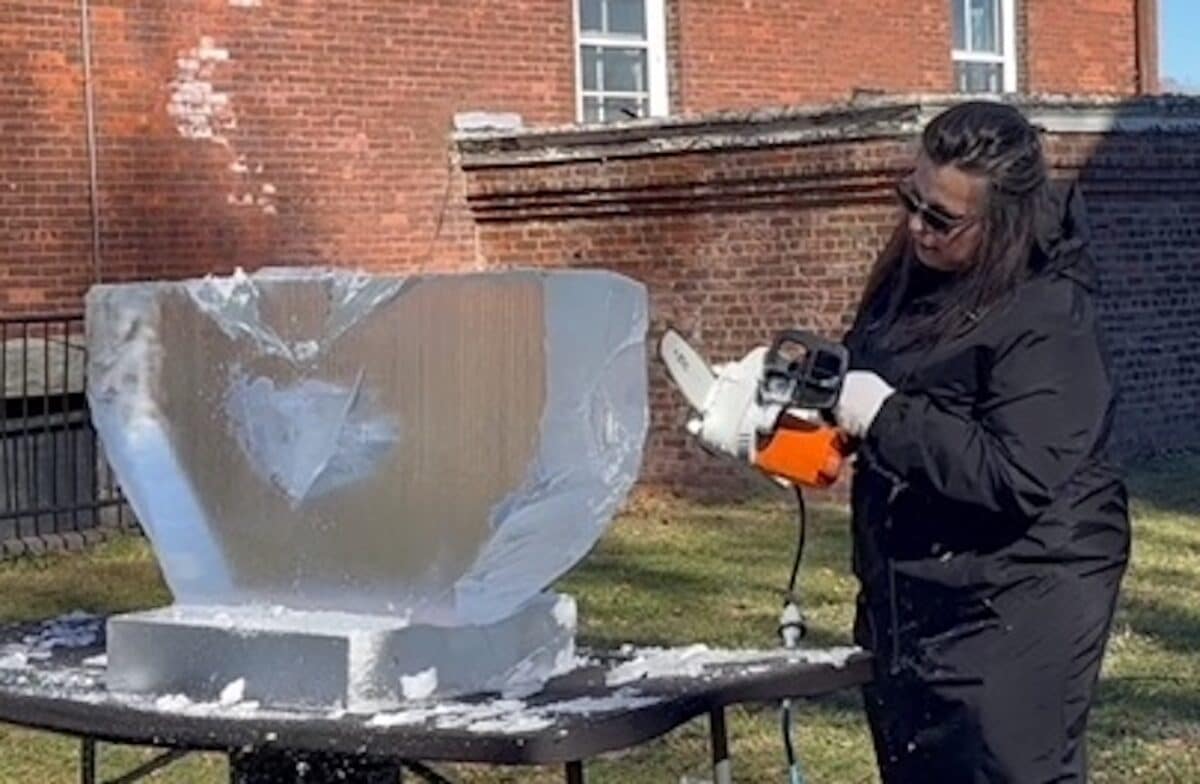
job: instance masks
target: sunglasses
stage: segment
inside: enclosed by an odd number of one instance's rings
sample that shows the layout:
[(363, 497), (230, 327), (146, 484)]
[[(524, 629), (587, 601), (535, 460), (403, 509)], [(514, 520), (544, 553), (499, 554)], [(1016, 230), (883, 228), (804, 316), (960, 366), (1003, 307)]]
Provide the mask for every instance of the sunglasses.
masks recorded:
[(977, 216), (949, 214), (936, 205), (932, 205), (924, 201), (910, 182), (902, 181), (896, 184), (896, 193), (904, 209), (911, 215), (918, 215), (924, 226), (937, 235), (947, 238), (974, 222)]

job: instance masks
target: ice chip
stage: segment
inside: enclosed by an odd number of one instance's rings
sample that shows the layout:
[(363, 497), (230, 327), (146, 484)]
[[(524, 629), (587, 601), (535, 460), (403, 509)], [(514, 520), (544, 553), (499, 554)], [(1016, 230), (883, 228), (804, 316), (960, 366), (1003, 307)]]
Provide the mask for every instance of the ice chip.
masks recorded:
[(401, 675), (400, 679), (403, 696), (407, 699), (414, 700), (424, 699), (433, 694), (437, 686), (437, 670), (434, 666), (410, 676)]
[(237, 704), (244, 700), (246, 682), (244, 678), (239, 678), (225, 685), (220, 694), (219, 699), (220, 705), (227, 707)]

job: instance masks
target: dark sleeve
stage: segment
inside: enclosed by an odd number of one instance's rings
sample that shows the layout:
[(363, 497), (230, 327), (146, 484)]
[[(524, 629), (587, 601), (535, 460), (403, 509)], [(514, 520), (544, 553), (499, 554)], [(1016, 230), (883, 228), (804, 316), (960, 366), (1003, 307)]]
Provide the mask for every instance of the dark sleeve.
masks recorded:
[(1052, 501), (1056, 490), (1087, 459), (1107, 429), (1112, 393), (1089, 294), (1071, 284), (1065, 284), (1031, 313), (1015, 313), (1022, 331), (996, 348), (984, 393), (970, 417), (951, 412), (920, 391), (894, 394), (884, 403), (865, 440), (874, 458), (906, 481), (956, 501), (975, 504), (999, 513), (1033, 518)]

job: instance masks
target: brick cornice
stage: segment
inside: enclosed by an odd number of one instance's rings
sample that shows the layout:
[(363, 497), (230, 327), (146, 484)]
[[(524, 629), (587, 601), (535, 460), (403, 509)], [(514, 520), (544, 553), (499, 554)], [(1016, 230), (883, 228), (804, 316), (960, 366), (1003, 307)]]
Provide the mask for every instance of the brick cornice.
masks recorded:
[[(891, 199), (893, 182), (911, 165), (911, 142), (930, 118), (962, 99), (958, 96), (881, 97), (844, 105), (719, 114), (697, 118), (667, 118), (603, 126), (460, 133), (456, 138), (461, 166), (466, 176), (466, 199), (475, 220), (483, 222), (646, 216), (657, 214), (737, 211), (785, 207), (880, 203)], [(1055, 172), (1072, 177), (1084, 172), (1092, 193), (1192, 191), (1200, 164), (1200, 154), (1193, 151), (1192, 137), (1200, 134), (1200, 100), (1173, 97), (1129, 99), (1060, 96), (1014, 98), (1029, 118), (1048, 133), (1048, 157)], [(1116, 147), (1154, 134), (1157, 154), (1131, 156)]]
[(800, 109), (766, 109), (747, 112), (731, 112), (695, 117), (652, 118), (600, 126), (570, 126), (502, 132), (459, 132), (455, 137), (463, 170), (576, 162), (603, 162), (620, 159), (726, 150), (757, 149), (768, 147), (908, 135), (920, 128), (920, 107), (911, 103), (872, 107), (850, 106), (828, 106)]
[[(870, 139), (911, 137), (936, 114), (963, 99), (958, 95), (899, 95), (865, 99), (849, 103), (714, 114), (697, 117), (654, 118), (604, 126), (569, 126), (499, 132), (459, 132), (454, 138), (464, 170), (612, 160), (722, 150), (734, 150)], [(1018, 96), (1006, 99), (1022, 109), (1033, 122), (1049, 133), (1200, 133), (1200, 99), (1180, 96), (1126, 98), (1103, 96)]]
[(731, 176), (709, 179), (699, 177), (684, 181), (634, 186), (599, 180), (589, 187), (558, 189), (546, 182), (530, 187), (528, 181), (483, 188), (468, 188), (467, 200), (477, 221), (562, 219), (581, 217), (602, 218), (623, 215), (638, 217), (670, 213), (748, 211), (787, 206), (811, 206), (888, 201), (892, 200), (892, 186), (900, 169), (878, 169), (835, 176), (814, 176), (801, 172), (782, 173), (771, 177), (754, 176), (750, 177)]

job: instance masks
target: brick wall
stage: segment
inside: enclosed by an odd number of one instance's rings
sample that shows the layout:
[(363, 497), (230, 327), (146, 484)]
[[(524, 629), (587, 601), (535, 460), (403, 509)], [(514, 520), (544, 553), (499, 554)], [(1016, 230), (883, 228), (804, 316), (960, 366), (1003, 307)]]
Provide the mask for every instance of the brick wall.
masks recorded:
[[(907, 159), (905, 145), (864, 146), (846, 142), (819, 149), (783, 148), (722, 153), (683, 153), (672, 157), (600, 163), (587, 161), (548, 168), (471, 171), (469, 197), (478, 221), (481, 252), (494, 266), (516, 265), (598, 267), (626, 274), (647, 284), (652, 298), (652, 342), (669, 322), (689, 334), (713, 361), (733, 360), (780, 328), (802, 327), (833, 335), (840, 334), (863, 278), (864, 264), (884, 238), (895, 213), (889, 197), (892, 178)], [(728, 463), (703, 457), (682, 431), (687, 412), (656, 361), (651, 361), (651, 432), (643, 476), (650, 482), (685, 481), (726, 490), (746, 482), (747, 472), (734, 471)]]
[(78, 28), (70, 15), (72, 4), (67, 0), (49, 0), (37, 4), (6, 3), (0, 13), (0, 277), (0, 311), (45, 311), (51, 303), (74, 302), (88, 279), (87, 263), (90, 241), (85, 132), (80, 89), (81, 79), (78, 56)]
[(1025, 93), (1087, 93), (1133, 95), (1138, 91), (1136, 0), (1021, 0), (1025, 8), (1027, 49), (1024, 57), (1029, 81), (1020, 86)]
[[(0, 314), (78, 310), (80, 296), (98, 274), (107, 280), (181, 276), (270, 264), (348, 263), (376, 269), (463, 268), (480, 262), (448, 138), (454, 112), (475, 109), (516, 111), (533, 127), (570, 123), (574, 113), (574, 61), (571, 0), (346, 0), (337, 4), (273, 0), (91, 0), (98, 154), (99, 266), (93, 264), (78, 0), (5, 0), (0, 9)], [(843, 99), (856, 87), (894, 91), (946, 89), (950, 82), (948, 0), (846, 0), (836, 3), (780, 3), (763, 0), (667, 0), (670, 77), (675, 113)], [(1131, 65), (1132, 2), (1024, 0), (1029, 7), (1029, 80), (1035, 89), (1128, 90)]]
[[(888, 92), (944, 91), (952, 88), (950, 0), (910, 0), (903, 2), (872, 0), (845, 0), (835, 3), (782, 3), (759, 0), (676, 0), (679, 29), (683, 112), (698, 112), (843, 99), (857, 89)], [(1133, 95), (1138, 89), (1136, 0), (1016, 0), (1019, 89), (1027, 93), (1087, 93)]]
[[(716, 361), (732, 359), (784, 327), (807, 327), (837, 338), (845, 327), (870, 263), (897, 217), (890, 186), (909, 167), (913, 134), (937, 107), (884, 102), (881, 107), (838, 113), (762, 113), (693, 123), (673, 123), (637, 138), (617, 135), (526, 135), (508, 140), (505, 152), (483, 140), (463, 140), (468, 202), (479, 224), (480, 251), (494, 266), (517, 264), (595, 266), (621, 271), (647, 283), (653, 300), (652, 339), (670, 322), (682, 328)], [(1188, 129), (1165, 137), (1160, 132), (1172, 112), (1156, 104), (1127, 112), (1121, 105), (1032, 107), (1049, 128), (1048, 149), (1059, 177), (1080, 177), (1090, 202), (1098, 261), (1106, 293), (1102, 308), (1123, 393), (1116, 444), (1124, 455), (1200, 443), (1200, 237), (1193, 229), (1200, 217), (1200, 107), (1192, 106)], [(701, 454), (680, 429), (687, 412), (656, 361), (652, 361), (652, 427), (644, 475), (648, 481), (724, 488), (744, 483), (747, 474)], [(1098, 123), (1138, 129), (1102, 134), (1075, 131)]]
[[(92, 0), (94, 81), (98, 139), (101, 273), (106, 280), (180, 276), (274, 263), (361, 265), (376, 269), (464, 267), (474, 263), (473, 229), (465, 219), (448, 140), (455, 111), (474, 109), (515, 111), (534, 124), (570, 122), (575, 114), (571, 18), (566, 0), (512, 3), (362, 0), (335, 4), (202, 0), (142, 1)], [(6, 231), (0, 246), (0, 312), (74, 310), (93, 279), (78, 4), (69, 0), (6, 1), (0, 12), (0, 103), (5, 142), (0, 148), (0, 223)]]
[(943, 91), (952, 88), (950, 0), (911, 0), (884, 2), (877, 0), (847, 0), (807, 3), (770, 0), (677, 0), (679, 8), (684, 111), (695, 112), (803, 103), (847, 98), (855, 88), (892, 92)]
[(1015, 15), (1015, 29), (1017, 48), (1017, 73), (1018, 91), (1029, 92), (1030, 79), (1029, 68), (1030, 53), (1029, 48), (1029, 12), (1030, 0), (1016, 0)]
[(1200, 129), (1188, 133), (1163, 136), (1159, 133), (1107, 135), (1075, 134), (1052, 137), (1050, 152), (1062, 176), (1079, 176), (1087, 200), (1094, 247), (1104, 295), (1101, 301), (1111, 351), (1122, 392), (1116, 441), (1124, 454), (1143, 454), (1200, 445), (1200, 297), (1200, 193)]

